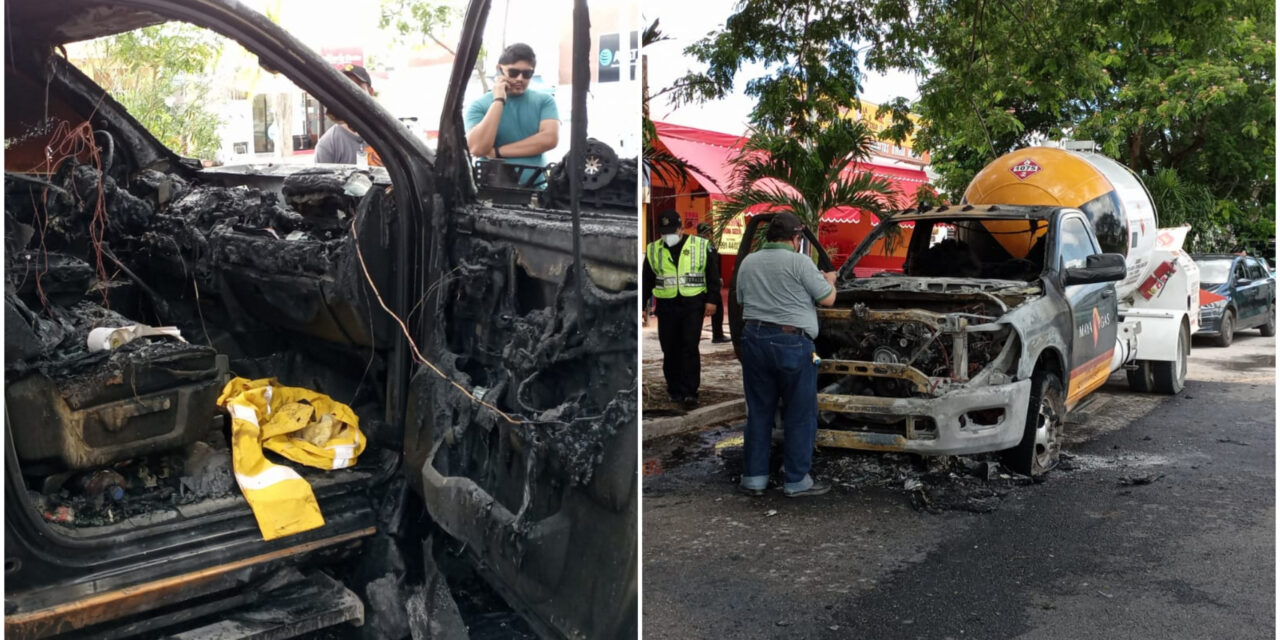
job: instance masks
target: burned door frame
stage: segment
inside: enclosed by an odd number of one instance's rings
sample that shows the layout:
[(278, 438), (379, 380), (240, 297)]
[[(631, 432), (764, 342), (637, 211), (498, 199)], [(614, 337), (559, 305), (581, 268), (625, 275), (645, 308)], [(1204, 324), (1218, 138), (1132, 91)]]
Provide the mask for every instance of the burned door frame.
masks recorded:
[[(623, 213), (581, 211), (582, 164), (586, 143), (589, 25), (585, 0), (574, 0), (574, 81), (569, 172), (570, 211), (478, 203), (462, 119), (464, 93), (478, 57), (490, 0), (470, 1), (441, 115), (437, 165), (441, 215), (432, 221), (433, 260), (427, 266), (426, 281), (441, 283), (426, 305), (440, 327), (423, 351), (444, 373), (422, 367), (413, 380), (412, 401), (405, 425), (405, 470), (436, 525), (465, 546), (489, 583), (541, 633), (549, 637), (609, 637), (634, 635), (638, 626), (636, 533), (638, 518), (635, 289), (637, 250), (634, 208)], [(629, 374), (599, 415), (546, 419), (547, 412), (578, 411), (573, 396), (595, 397)], [(568, 371), (554, 408), (525, 404), (524, 389)], [(514, 365), (507, 352), (526, 328), (543, 332), (526, 365)], [(466, 277), (477, 287), (489, 287), (483, 297), (456, 301), (446, 309), (440, 299), (467, 291)], [(523, 407), (503, 416), (480, 403), (510, 401), (515, 396)], [(533, 303), (517, 301), (513, 312), (510, 297), (516, 288), (542, 290)], [(611, 329), (619, 329), (612, 345), (602, 337)], [(488, 320), (469, 317), (473, 303)], [(472, 276), (452, 276), (455, 266), (464, 267)], [(560, 353), (554, 344), (576, 332)], [(455, 384), (470, 386), (465, 395)], [(571, 377), (589, 371), (586, 380)]]

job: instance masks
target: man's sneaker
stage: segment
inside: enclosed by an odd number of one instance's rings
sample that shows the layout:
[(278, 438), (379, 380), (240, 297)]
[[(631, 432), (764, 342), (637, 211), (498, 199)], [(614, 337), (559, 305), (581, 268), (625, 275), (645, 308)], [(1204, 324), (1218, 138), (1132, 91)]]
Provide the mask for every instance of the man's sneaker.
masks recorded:
[(720, 337), (715, 337), (710, 341), (714, 344), (720, 344), (732, 342), (730, 338), (722, 336), (718, 336)]
[(765, 489), (753, 489), (739, 484), (737, 486), (739, 491), (744, 494), (749, 496), (756, 497), (760, 497), (765, 495)]
[(829, 492), (831, 488), (830, 484), (814, 481), (812, 485), (807, 489), (795, 491), (788, 491), (784, 489), (784, 495), (787, 497), (801, 497), (822, 495)]
[(688, 396), (683, 398), (681, 402), (682, 408), (688, 411), (698, 408), (698, 399), (694, 396)]

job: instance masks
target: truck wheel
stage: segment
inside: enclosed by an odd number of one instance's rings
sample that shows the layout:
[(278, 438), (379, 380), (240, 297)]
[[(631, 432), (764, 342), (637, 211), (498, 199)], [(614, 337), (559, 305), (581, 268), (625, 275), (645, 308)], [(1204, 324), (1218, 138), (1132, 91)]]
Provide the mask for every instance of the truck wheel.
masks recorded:
[(1150, 393), (1154, 388), (1154, 384), (1152, 370), (1150, 361), (1142, 360), (1136, 362), (1136, 368), (1126, 371), (1130, 390), (1137, 393)]
[(1214, 342), (1219, 347), (1229, 347), (1232, 343), (1235, 329), (1234, 312), (1229, 310), (1225, 312), (1221, 322), (1219, 335)]
[(1176, 361), (1171, 362), (1161, 361), (1150, 362), (1155, 392), (1168, 395), (1173, 395), (1182, 391), (1185, 385), (1188, 355), (1190, 348), (1186, 326), (1179, 333)]
[(1262, 336), (1267, 337), (1276, 336), (1276, 310), (1274, 306), (1272, 306), (1269, 311), (1267, 322), (1259, 328)]
[(1042, 476), (1058, 464), (1063, 434), (1063, 419), (1065, 415), (1064, 387), (1056, 374), (1041, 371), (1034, 374), (1032, 381), (1032, 390), (1023, 438), (1017, 446), (1002, 453), (1004, 464), (1015, 472), (1034, 477)]

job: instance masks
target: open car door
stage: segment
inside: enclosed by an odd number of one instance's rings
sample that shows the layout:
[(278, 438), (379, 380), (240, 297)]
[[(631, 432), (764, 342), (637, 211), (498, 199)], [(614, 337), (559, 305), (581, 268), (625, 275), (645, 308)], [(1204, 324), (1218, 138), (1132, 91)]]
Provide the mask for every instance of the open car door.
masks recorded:
[(422, 291), (415, 292), (424, 305), (419, 330), (423, 357), (414, 368), (405, 423), (405, 468), (436, 526), (463, 544), (489, 583), (545, 637), (634, 638), (637, 632), (637, 378), (635, 201), (589, 208), (579, 204), (587, 155), (585, 103), (590, 44), (585, 0), (574, 2), (572, 151), (562, 164), (570, 176), (568, 209), (539, 198), (523, 198), (524, 204), (502, 204), (511, 198), (478, 198), (461, 116), (465, 86), (474, 69), (489, 8), (488, 0), (473, 0), (468, 9), (441, 120), (437, 164), (439, 199), (421, 252), (428, 257)]

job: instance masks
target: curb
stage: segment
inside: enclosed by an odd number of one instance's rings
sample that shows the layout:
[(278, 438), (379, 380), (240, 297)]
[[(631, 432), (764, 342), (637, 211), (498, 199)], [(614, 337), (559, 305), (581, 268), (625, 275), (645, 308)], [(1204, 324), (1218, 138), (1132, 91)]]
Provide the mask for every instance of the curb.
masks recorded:
[(642, 424), (642, 437), (644, 442), (661, 437), (691, 432), (716, 423), (746, 417), (746, 399), (736, 399), (696, 409), (683, 415), (644, 420)]

